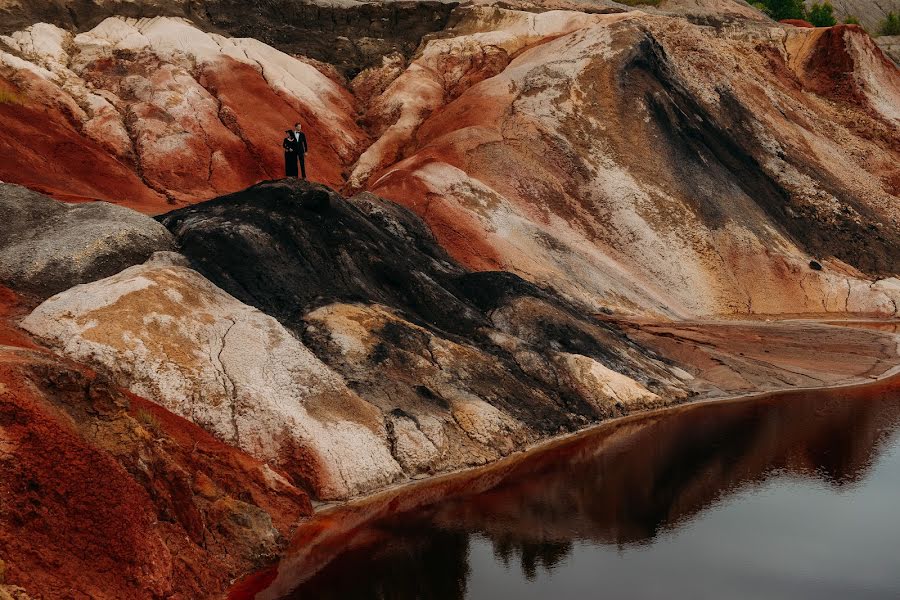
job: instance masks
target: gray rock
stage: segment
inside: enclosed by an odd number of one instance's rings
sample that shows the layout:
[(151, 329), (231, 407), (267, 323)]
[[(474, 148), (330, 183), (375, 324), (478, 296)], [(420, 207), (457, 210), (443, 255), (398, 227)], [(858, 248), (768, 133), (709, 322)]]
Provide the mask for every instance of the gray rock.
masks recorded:
[[(839, 23), (843, 22), (849, 15), (857, 18), (862, 26), (874, 35), (878, 33), (882, 22), (889, 12), (900, 12), (900, 0), (831, 0), (834, 10), (834, 16)], [(805, 4), (808, 9), (815, 3), (821, 3), (825, 0), (805, 0)]]
[(73, 205), (60, 202), (20, 186), (0, 183), (0, 221), (3, 233), (0, 237), (0, 283), (24, 294), (42, 299), (74, 286), (110, 276), (130, 266), (142, 263), (156, 251), (175, 250), (173, 236), (160, 224), (150, 217), (126, 208), (103, 202), (94, 202)]
[(880, 36), (874, 39), (881, 49), (896, 65), (900, 66), (900, 35), (896, 36)]

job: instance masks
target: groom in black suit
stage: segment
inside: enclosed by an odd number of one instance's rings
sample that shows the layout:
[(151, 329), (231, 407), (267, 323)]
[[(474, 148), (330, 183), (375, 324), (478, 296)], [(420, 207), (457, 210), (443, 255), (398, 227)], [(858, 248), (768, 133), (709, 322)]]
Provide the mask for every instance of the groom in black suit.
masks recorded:
[(306, 137), (302, 130), (301, 123), (297, 122), (294, 126), (293, 134), (294, 138), (294, 147), (300, 167), (300, 172), (303, 179), (306, 179), (305, 158), (305, 154), (308, 150), (308, 146)]

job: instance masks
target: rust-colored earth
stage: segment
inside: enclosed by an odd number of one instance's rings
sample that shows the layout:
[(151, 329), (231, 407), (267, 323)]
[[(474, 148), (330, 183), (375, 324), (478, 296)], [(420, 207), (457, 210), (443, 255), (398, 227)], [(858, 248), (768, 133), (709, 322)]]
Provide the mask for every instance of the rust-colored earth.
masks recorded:
[(212, 596), (238, 575), (274, 557), (299, 518), (312, 512), (308, 498), (267, 466), (218, 441), (193, 424), (145, 400), (122, 391), (100, 375), (39, 348), (7, 319), (21, 310), (16, 295), (0, 287), (0, 496), (0, 555), (4, 562), (3, 582), (21, 587), (36, 598), (88, 597), (99, 598), (196, 598)]
[[(900, 72), (858, 25), (812, 28), (805, 22), (774, 23), (749, 6), (724, 0), (669, 0), (653, 11), (555, 0), (503, 3), (481, 0), (454, 9), (443, 31), (423, 38), (416, 52), (387, 55), (349, 82), (346, 43), (372, 55), (371, 40), (337, 40), (340, 68), (284, 52), (257, 39), (223, 36), (181, 19), (112, 17), (76, 31), (78, 6), (57, 24), (35, 23), (0, 38), (0, 180), (26, 186), (67, 202), (110, 201), (153, 216), (216, 198), (167, 219), (187, 258), (170, 253), (123, 275), (67, 290), (38, 309), (0, 286), (0, 593), (13, 584), (35, 597), (190, 598), (219, 596), (233, 580), (276, 559), (298, 522), (313, 514), (312, 500), (277, 468), (250, 456), (329, 438), (330, 452), (282, 451), (301, 479), (317, 489), (326, 466), (342, 490), (362, 490), (514, 454), (494, 467), (319, 514), (294, 538), (294, 556), (326, 538), (328, 552), (303, 559), (326, 564), (337, 548), (380, 542), (357, 525), (376, 516), (467, 491), (487, 490), (523, 464), (522, 445), (567, 430), (554, 419), (590, 397), (610, 412), (770, 391), (844, 386), (884, 378), (900, 364)], [(283, 174), (282, 136), (300, 120), (311, 145), (306, 165), (311, 179), (359, 196), (347, 202), (322, 190), (279, 183), (234, 193)], [(688, 481), (679, 498), (688, 512), (705, 498), (703, 481)], [(237, 596), (273, 583), (277, 572), (263, 569), (235, 590)], [(810, 466), (802, 451), (768, 447), (794, 470)], [(563, 441), (543, 455), (547, 462), (578, 459)], [(809, 445), (854, 416), (835, 411)], [(184, 393), (185, 364), (198, 364), (198, 392)], [(16, 325), (30, 313), (36, 333), (33, 339)], [(275, 24), (264, 41), (278, 45), (286, 31)], [(76, 313), (81, 338), (59, 324)], [(757, 470), (762, 450), (738, 466)], [(500, 503), (488, 494), (482, 498), (487, 515)], [(453, 305), (463, 291), (480, 303)], [(284, 212), (252, 207), (263, 199)], [(180, 417), (146, 397), (178, 407)], [(367, 487), (351, 487), (359, 470)], [(520, 393), (548, 386), (553, 394)]]

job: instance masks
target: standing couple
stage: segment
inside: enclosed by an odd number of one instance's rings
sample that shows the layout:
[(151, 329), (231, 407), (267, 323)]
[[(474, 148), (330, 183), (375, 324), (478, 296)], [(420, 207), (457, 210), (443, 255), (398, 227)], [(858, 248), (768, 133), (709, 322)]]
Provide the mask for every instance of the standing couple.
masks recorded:
[(305, 158), (305, 154), (308, 150), (307, 140), (305, 135), (301, 130), (301, 123), (296, 123), (293, 130), (286, 130), (286, 137), (283, 141), (283, 145), (285, 162), (285, 173), (286, 177), (298, 177), (298, 161), (303, 179), (306, 179)]

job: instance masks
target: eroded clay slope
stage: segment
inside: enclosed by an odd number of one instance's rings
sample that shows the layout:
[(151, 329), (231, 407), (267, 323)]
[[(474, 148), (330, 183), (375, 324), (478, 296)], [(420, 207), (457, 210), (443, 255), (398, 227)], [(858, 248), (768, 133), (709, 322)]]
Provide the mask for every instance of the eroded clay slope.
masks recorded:
[(334, 499), (359, 494), (388, 484), (400, 477), (400, 470), (387, 448), (385, 427), (379, 411), (358, 397), (276, 320), (236, 300), (172, 257), (159, 255), (152, 260), (105, 279), (71, 289), (47, 300), (23, 320), (22, 328), (57, 347), (71, 358), (103, 367), (134, 392), (155, 401), (206, 429), (220, 440), (267, 461), (289, 474), (294, 482), (319, 498)]
[(135, 18), (178, 17), (190, 20), (207, 31), (214, 31), (234, 37), (247, 37), (255, 39), (292, 54), (300, 54), (335, 66), (348, 75), (379, 62), (383, 55), (395, 53), (406, 56), (413, 53), (423, 35), (443, 29), (457, 1), (449, 0), (418, 0), (410, 2), (340, 0), (270, 0), (253, 4), (253, 10), (248, 10), (247, 0), (0, 0), (0, 34), (8, 34), (37, 23), (48, 23), (76, 32), (91, 29), (108, 17), (118, 16)]
[(454, 30), (426, 44), (414, 62), (371, 103), (366, 119), (382, 133), (356, 164), (349, 182), (406, 205), (422, 216), (454, 258), (473, 268), (510, 270), (588, 304), (628, 312), (671, 315), (757, 313), (850, 312), (896, 315), (898, 292), (895, 276), (900, 259), (898, 184), (900, 176), (900, 74), (859, 28), (805, 29), (764, 25), (754, 21), (719, 29), (694, 25), (682, 19), (634, 13), (602, 15), (557, 11), (536, 14), (480, 6), (466, 11)]
[(314, 149), (310, 157), (312, 178), (355, 191), (367, 189), (414, 209), (455, 259), (475, 270), (508, 270), (600, 311), (661, 316), (851, 312), (893, 316), (897, 311), (898, 220), (900, 81), (897, 70), (858, 26), (813, 29), (776, 26), (742, 3), (669, 2), (648, 14), (595, 3), (577, 10), (551, 10), (553, 2), (522, 4), (527, 11), (482, 4), (456, 9), (447, 30), (426, 37), (411, 63), (396, 53), (356, 78), (347, 89), (308, 64), (254, 41), (207, 34), (179, 19), (110, 19), (78, 36), (47, 24), (6, 36), (0, 77), (14, 101), (0, 103), (4, 161), (0, 176), (68, 199), (101, 198), (123, 201), (151, 213), (236, 190), (281, 173), (280, 130), (298, 117), (308, 123)]
[(197, 271), (163, 255), (113, 276), (63, 292), (44, 302), (21, 322), (25, 329), (68, 356), (95, 366), (138, 393), (195, 422), (220, 439), (273, 464), (318, 498), (333, 499), (357, 495), (405, 478), (489, 462), (540, 439), (615, 415), (682, 400), (687, 396), (692, 376), (629, 340), (615, 327), (584, 316), (584, 311), (508, 273), (471, 273), (450, 260), (413, 213), (365, 193), (349, 202), (328, 189), (298, 182), (285, 181), (258, 185), (243, 192), (177, 211), (162, 218)]
[[(859, 28), (803, 29), (776, 26), (744, 4), (714, 0), (671, 0), (649, 14), (604, 2), (533, 1), (514, 10), (481, 3), (455, 11), (450, 29), (428, 37), (411, 59), (394, 53), (344, 87), (341, 76), (250, 39), (231, 39), (175, 18), (109, 18), (82, 32), (41, 23), (0, 38), (0, 177), (72, 202), (101, 198), (161, 216), (155, 222), (120, 207), (92, 204), (70, 208), (18, 189), (2, 213), (1, 280), (43, 302), (21, 322), (49, 351), (24, 338), (0, 309), (0, 548), (10, 581), (39, 596), (61, 596), (66, 585), (96, 597), (194, 597), (212, 593), (277, 549), (291, 522), (310, 511), (309, 499), (343, 499), (407, 480), (496, 460), (527, 445), (610, 417), (687, 400), (765, 389), (851, 383), (883, 375), (897, 363), (897, 336), (811, 324), (655, 322), (627, 317), (850, 312), (897, 316), (900, 256), (900, 85), (896, 69)], [(256, 183), (282, 173), (281, 130), (299, 118), (309, 126), (312, 177), (358, 194), (347, 199), (324, 187), (291, 181)], [(369, 56), (388, 32), (373, 31), (373, 39), (351, 39), (334, 56)], [(141, 14), (158, 3), (83, 2), (82, 6), (129, 7)], [(287, 49), (299, 22), (266, 33)], [(429, 29), (442, 29), (446, 10), (425, 6)], [(398, 50), (412, 52), (413, 30), (398, 36)], [(412, 10), (376, 27), (402, 27)], [(260, 27), (233, 16), (228, 28)], [(163, 11), (188, 9), (174, 0)]]
[(214, 597), (235, 577), (270, 560), (283, 546), (298, 518), (312, 512), (308, 497), (272, 468), (216, 440), (195, 425), (142, 398), (122, 391), (105, 376), (47, 352), (7, 321), (21, 310), (18, 297), (0, 286), (0, 494), (0, 555), (3, 559), (0, 596), (18, 598), (92, 597), (100, 599), (182, 597), (199, 598)]
[(0, 38), (0, 88), (5, 96), (0, 108), (0, 180), (15, 182), (63, 199), (100, 199), (121, 203), (149, 213), (165, 212), (170, 205), (192, 202), (244, 188), (260, 180), (280, 176), (285, 171), (280, 140), (297, 119), (306, 124), (311, 151), (308, 162), (311, 177), (335, 186), (343, 183), (342, 167), (355, 159), (367, 138), (356, 124), (353, 100), (346, 90), (312, 66), (252, 39), (233, 39), (203, 32), (184, 20), (168, 18), (140, 19), (108, 18), (89, 31), (76, 35), (46, 23)]

